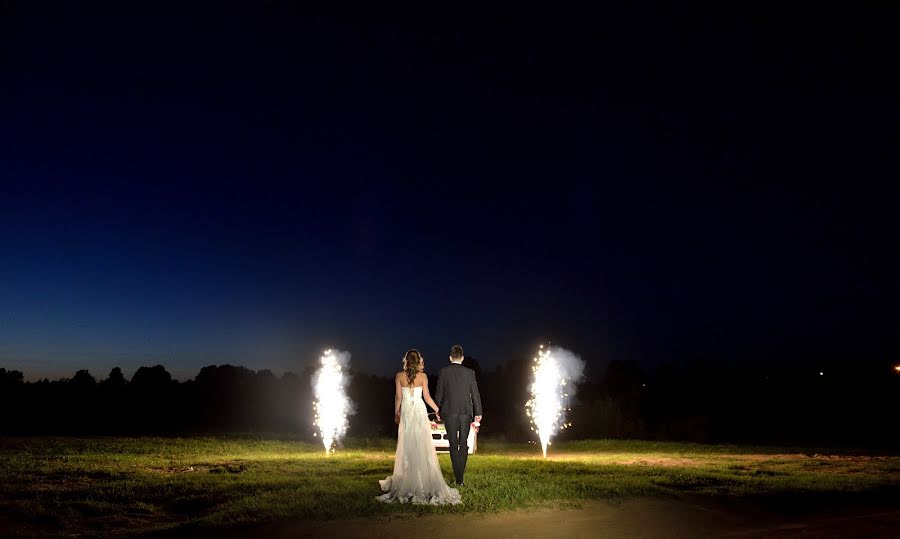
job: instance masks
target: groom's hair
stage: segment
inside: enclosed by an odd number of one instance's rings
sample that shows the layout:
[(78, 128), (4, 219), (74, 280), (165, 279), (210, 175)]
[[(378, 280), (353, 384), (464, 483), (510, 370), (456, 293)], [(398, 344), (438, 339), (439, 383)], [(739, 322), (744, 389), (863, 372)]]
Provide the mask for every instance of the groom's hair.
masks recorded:
[(450, 357), (455, 359), (459, 359), (464, 357), (463, 348), (459, 345), (453, 345), (450, 350)]

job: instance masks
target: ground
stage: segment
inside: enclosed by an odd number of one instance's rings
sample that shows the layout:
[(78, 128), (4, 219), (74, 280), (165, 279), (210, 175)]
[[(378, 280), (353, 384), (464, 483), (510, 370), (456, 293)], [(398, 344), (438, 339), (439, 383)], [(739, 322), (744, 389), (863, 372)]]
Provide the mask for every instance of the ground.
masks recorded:
[[(704, 530), (710, 534), (738, 533), (777, 534), (785, 530), (850, 528), (884, 532), (879, 522), (899, 522), (894, 508), (900, 500), (900, 456), (863, 451), (618, 441), (588, 441), (554, 444), (545, 460), (534, 445), (480, 441), (478, 454), (471, 457), (461, 506), (437, 508), (376, 503), (377, 481), (391, 472), (393, 444), (390, 440), (353, 440), (327, 458), (322, 447), (287, 439), (221, 438), (5, 438), (0, 441), (0, 533), (120, 536), (128, 534), (217, 534), (222, 536), (281, 535), (347, 536), (361, 530), (392, 537), (425, 530), (434, 537), (462, 522), (471, 536), (523, 535), (590, 535), (593, 529), (650, 535)], [(448, 456), (440, 456), (446, 477), (451, 477)]]
[[(820, 536), (841, 536), (864, 537), (900, 535), (900, 510), (894, 505), (875, 503), (870, 506), (832, 507), (779, 510), (743, 500), (719, 500), (714, 497), (688, 496), (680, 499), (634, 498), (617, 501), (589, 501), (574, 509), (537, 509), (473, 515), (431, 515), (414, 518), (333, 520), (321, 522), (293, 521), (221, 529), (205, 536), (210, 539), (319, 537), (323, 538), (376, 537), (407, 539), (411, 537), (446, 538), (502, 538), (689, 537), (731, 536), (739, 537)], [(189, 535), (185, 533), (163, 533), (160, 538)]]

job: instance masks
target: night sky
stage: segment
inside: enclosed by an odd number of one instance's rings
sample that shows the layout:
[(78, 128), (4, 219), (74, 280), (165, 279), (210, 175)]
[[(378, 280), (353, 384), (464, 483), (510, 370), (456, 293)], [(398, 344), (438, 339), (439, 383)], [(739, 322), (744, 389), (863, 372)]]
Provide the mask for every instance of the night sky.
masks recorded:
[(139, 366), (161, 363), (182, 380), (213, 362), (297, 372), (327, 346), (351, 351), (355, 368), (382, 375), (395, 371), (406, 348), (421, 348), (431, 371), (445, 360), (450, 345), (460, 343), (486, 367), (525, 356), (546, 339), (580, 353), (595, 371), (613, 359), (634, 359), (647, 366), (696, 359), (809, 363), (900, 358), (900, 265), (897, 252), (900, 109), (900, 7), (886, 3), (696, 8), (548, 12), (514, 5), (493, 9), (447, 3), (410, 8), (334, 3), (328, 12), (267, 2), (186, 10), (182, 5), (0, 2), (0, 367), (23, 370), (27, 378), (70, 376), (83, 367), (101, 379), (117, 364), (129, 375)]

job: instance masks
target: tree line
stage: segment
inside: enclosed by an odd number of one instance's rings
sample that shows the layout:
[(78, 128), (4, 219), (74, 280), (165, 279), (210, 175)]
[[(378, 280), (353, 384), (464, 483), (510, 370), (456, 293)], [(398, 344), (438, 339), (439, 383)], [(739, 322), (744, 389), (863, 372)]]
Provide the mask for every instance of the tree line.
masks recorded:
[[(632, 361), (611, 361), (604, 371), (579, 382), (568, 418), (573, 425), (559, 434), (560, 439), (607, 438), (632, 438), (705, 442), (892, 445), (900, 402), (900, 375), (889, 365), (874, 362), (836, 363), (817, 369), (801, 366), (770, 365), (748, 367), (713, 361), (671, 363), (649, 370)], [(175, 381), (162, 365), (139, 368), (129, 381), (117, 366), (101, 381), (84, 369), (67, 379), (25, 382), (22, 372), (0, 368), (1, 434), (58, 434), (169, 435), (240, 433), (286, 434), (314, 441), (312, 369), (277, 376), (269, 370), (255, 371), (241, 366), (211, 365), (203, 368), (193, 379), (183, 382)], [(465, 363), (476, 371), (485, 412), (481, 435), (511, 441), (524, 441), (534, 439), (525, 411), (532, 373), (531, 360), (510, 360), (491, 370), (482, 370), (476, 358), (467, 357)], [(393, 436), (393, 379), (350, 370), (348, 392), (355, 405), (355, 414), (350, 417), (349, 437)], [(437, 376), (428, 377), (434, 386)]]

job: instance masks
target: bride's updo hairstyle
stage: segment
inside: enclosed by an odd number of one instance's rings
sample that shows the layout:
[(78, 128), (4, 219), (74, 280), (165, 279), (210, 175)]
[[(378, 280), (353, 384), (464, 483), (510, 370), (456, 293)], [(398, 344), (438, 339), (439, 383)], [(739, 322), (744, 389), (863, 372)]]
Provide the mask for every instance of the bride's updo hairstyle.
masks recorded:
[(412, 386), (414, 380), (420, 369), (423, 359), (419, 351), (415, 349), (410, 349), (405, 354), (403, 360), (403, 369), (408, 381), (408, 385)]

